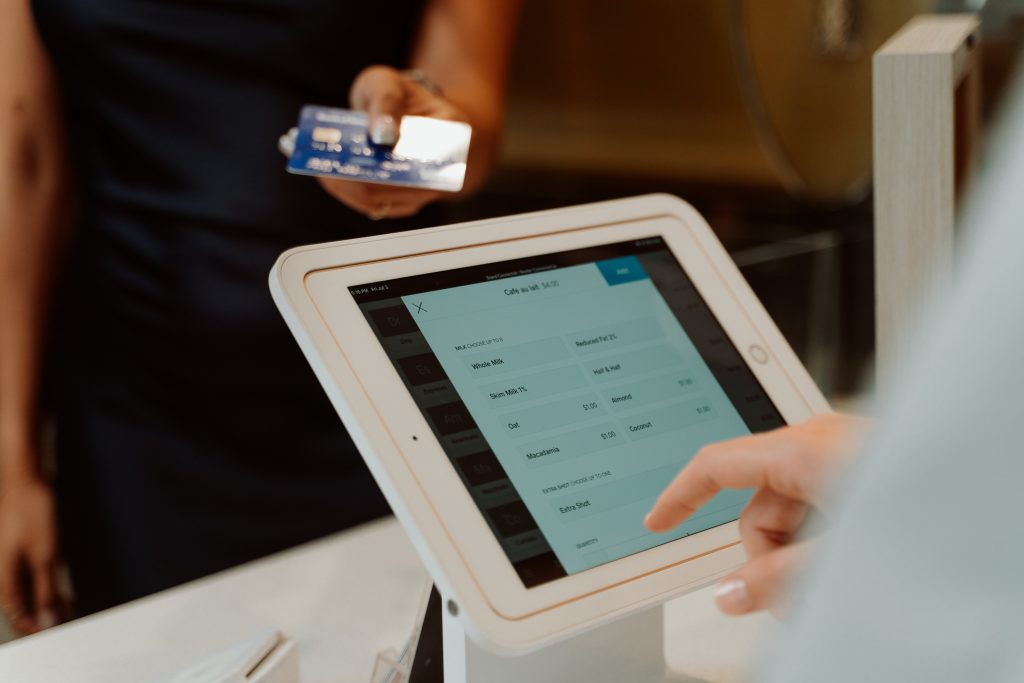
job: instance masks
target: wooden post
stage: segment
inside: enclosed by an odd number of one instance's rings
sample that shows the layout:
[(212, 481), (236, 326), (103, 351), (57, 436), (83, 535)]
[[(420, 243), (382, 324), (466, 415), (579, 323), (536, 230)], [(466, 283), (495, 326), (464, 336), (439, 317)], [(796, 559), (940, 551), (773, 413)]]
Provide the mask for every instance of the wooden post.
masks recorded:
[(911, 21), (875, 54), (873, 62), (876, 321), (876, 368), (880, 388), (907, 360), (924, 301), (949, 285), (952, 276), (957, 198), (971, 165), (978, 139), (980, 98), (979, 23), (974, 15), (923, 15)]

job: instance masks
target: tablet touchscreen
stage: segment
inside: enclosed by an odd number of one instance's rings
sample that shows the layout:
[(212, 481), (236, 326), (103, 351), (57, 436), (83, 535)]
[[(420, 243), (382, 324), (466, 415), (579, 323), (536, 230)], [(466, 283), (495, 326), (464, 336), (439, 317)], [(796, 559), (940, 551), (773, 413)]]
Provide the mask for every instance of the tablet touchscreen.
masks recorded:
[(738, 519), (749, 492), (723, 491), (672, 534), (651, 534), (641, 522), (658, 494), (688, 460), (707, 443), (784, 425), (782, 417), (660, 236), (354, 286), (349, 290), (527, 589)]

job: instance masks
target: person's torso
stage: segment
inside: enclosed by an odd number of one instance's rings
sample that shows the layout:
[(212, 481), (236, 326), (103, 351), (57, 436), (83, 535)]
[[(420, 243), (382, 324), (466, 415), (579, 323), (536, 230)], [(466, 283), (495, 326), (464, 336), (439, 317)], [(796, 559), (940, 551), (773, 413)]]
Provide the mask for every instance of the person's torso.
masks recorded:
[(302, 406), (319, 390), (272, 304), (266, 277), (276, 257), (288, 247), (410, 227), (407, 221), (371, 222), (330, 197), (313, 178), (289, 175), (276, 141), (296, 120), (303, 103), (345, 106), (352, 78), (368, 65), (382, 63), (404, 67), (421, 13), (421, 1), (306, 0), (33, 0), (34, 16), (58, 76), (81, 213), (64, 271), (56, 324), (57, 382), (91, 392), (87, 400), (107, 402), (114, 412), (156, 422), (176, 415), (193, 429), (199, 421), (222, 430), (246, 419), (260, 427), (262, 414), (300, 426), (309, 420)]
[(405, 67), (421, 10), (419, 0), (380, 2), (328, 0), (33, 0), (36, 22), (50, 54), (60, 85), (79, 192), (85, 212), (103, 207), (224, 225), (228, 229), (283, 231), (294, 225), (298, 231), (349, 221), (365, 231), (365, 223), (340, 206), (309, 179), (287, 175), (276, 139), (295, 123), (301, 104), (310, 103), (345, 106), (352, 79), (366, 66), (380, 63)]

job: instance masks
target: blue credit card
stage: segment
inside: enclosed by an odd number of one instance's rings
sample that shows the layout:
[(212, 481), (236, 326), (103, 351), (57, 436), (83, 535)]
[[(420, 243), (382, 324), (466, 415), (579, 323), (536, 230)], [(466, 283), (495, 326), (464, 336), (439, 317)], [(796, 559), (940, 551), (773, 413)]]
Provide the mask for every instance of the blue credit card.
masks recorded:
[(288, 161), (287, 170), (292, 173), (453, 192), (461, 191), (464, 181), (472, 127), (465, 123), (418, 116), (405, 116), (401, 118), (398, 141), (393, 147), (379, 146), (371, 141), (368, 132), (368, 116), (365, 112), (310, 105), (305, 105), (301, 112), (294, 149)]

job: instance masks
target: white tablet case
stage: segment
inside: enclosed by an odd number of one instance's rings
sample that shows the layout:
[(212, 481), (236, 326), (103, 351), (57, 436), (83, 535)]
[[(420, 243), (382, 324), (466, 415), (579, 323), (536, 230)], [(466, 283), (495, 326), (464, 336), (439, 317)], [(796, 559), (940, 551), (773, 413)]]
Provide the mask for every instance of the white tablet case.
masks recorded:
[[(269, 274), (274, 300), (443, 596), (450, 601), (471, 638), (493, 650), (510, 652), (535, 649), (704, 586), (725, 575), (743, 561), (735, 523), (730, 525), (731, 542), (723, 549), (668, 566), (652, 567), (622, 582), (560, 603), (520, 619), (504, 619), (489, 602), (463, 558), (474, 549), (462, 546), (437, 517), (427, 494), (404, 464), (399, 448), (411, 448), (411, 442), (399, 445), (384, 416), (375, 411), (356, 372), (346, 362), (343, 348), (335, 341), (305, 287), (306, 275), (315, 271), (438, 252), (558, 233), (580, 233), (579, 247), (587, 246), (587, 229), (659, 217), (671, 217), (687, 228), (732, 298), (737, 301), (760, 343), (742, 351), (747, 362), (765, 352), (784, 378), (765, 388), (778, 405), (780, 395), (792, 407), (782, 412), (791, 423), (828, 409), (828, 404), (704, 220), (690, 205), (670, 195), (651, 195), (563, 209), (293, 249), (282, 255)], [(554, 582), (569, 586), (576, 576)], [(364, 336), (376, 340), (367, 324)], [(434, 439), (428, 430), (423, 438)]]

